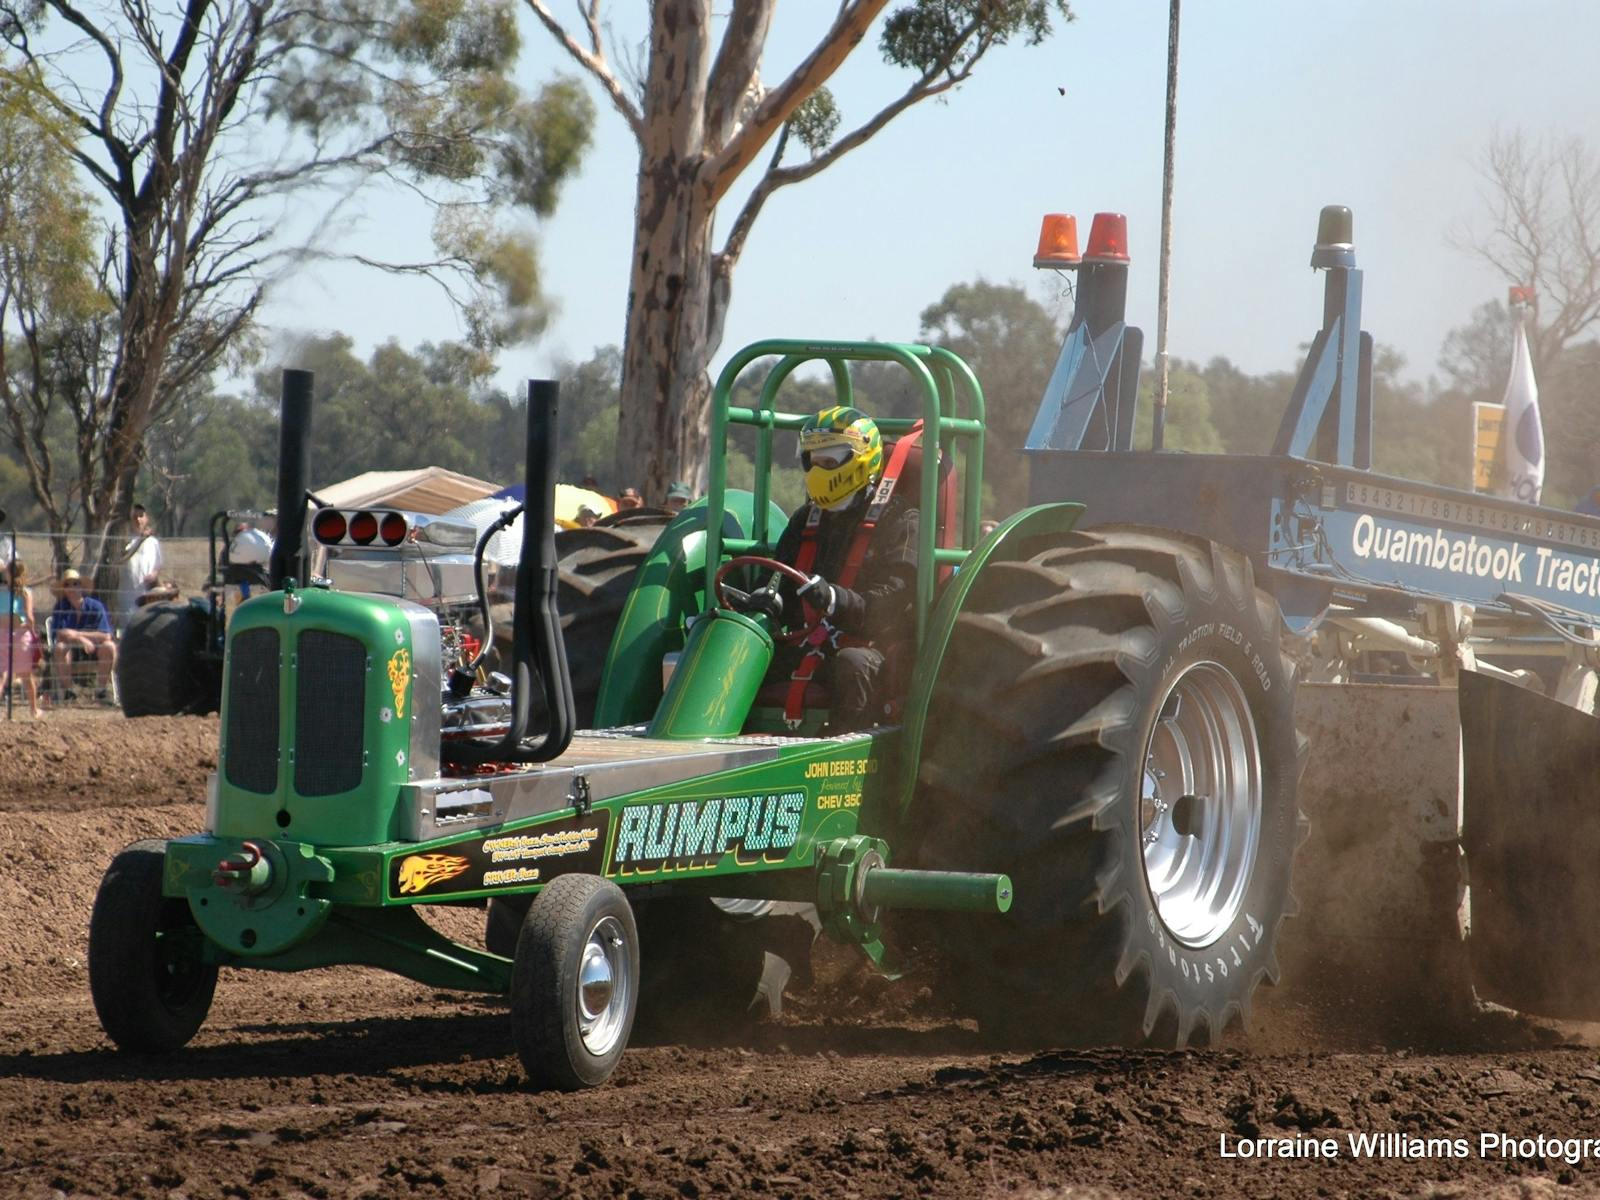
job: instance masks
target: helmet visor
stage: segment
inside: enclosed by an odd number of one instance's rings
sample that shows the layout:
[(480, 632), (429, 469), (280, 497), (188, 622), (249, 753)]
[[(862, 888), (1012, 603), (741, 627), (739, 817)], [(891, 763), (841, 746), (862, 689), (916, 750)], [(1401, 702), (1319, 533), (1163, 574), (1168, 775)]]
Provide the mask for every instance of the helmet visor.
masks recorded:
[(817, 467), (826, 470), (834, 470), (846, 464), (850, 459), (854, 451), (848, 444), (837, 444), (808, 451), (803, 454), (805, 468)]

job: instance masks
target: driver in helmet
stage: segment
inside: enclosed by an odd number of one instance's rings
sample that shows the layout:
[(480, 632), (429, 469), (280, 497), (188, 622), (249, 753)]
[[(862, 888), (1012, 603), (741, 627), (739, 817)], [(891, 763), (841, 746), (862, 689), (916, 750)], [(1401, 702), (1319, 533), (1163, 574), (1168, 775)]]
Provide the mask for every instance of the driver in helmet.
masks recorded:
[(797, 719), (806, 682), (814, 678), (830, 690), (830, 733), (852, 732), (883, 722), (890, 702), (885, 666), (890, 656), (912, 639), (919, 515), (913, 488), (894, 489), (885, 505), (875, 501), (874, 493), (885, 469), (885, 444), (874, 420), (852, 407), (834, 406), (809, 417), (801, 431), (799, 450), (809, 500), (791, 518), (777, 544), (775, 557), (810, 577), (803, 587), (785, 579), (782, 590), (786, 619), (791, 626), (818, 618), (817, 629), (800, 645), (780, 648), (769, 677), (791, 681), (787, 716)]

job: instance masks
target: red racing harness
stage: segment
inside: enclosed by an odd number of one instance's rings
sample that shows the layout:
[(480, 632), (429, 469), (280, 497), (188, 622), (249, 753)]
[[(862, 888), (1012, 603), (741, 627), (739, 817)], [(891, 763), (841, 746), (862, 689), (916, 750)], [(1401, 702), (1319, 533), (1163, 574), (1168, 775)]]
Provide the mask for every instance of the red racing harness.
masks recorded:
[[(838, 578), (831, 582), (840, 587), (851, 589), (866, 557), (874, 530), (887, 507), (912, 448), (920, 445), (922, 426), (920, 420), (913, 429), (895, 443), (882, 476), (874, 491), (866, 512), (857, 528)], [(840, 632), (810, 602), (801, 600), (807, 625), (816, 620), (816, 625), (804, 640), (805, 652), (792, 674), (785, 704), (784, 720), (792, 729), (803, 721), (805, 692), (830, 648), (871, 645), (868, 640)], [(811, 576), (819, 550), (818, 534), (823, 509), (814, 503), (801, 532), (801, 543), (794, 565), (802, 573)]]

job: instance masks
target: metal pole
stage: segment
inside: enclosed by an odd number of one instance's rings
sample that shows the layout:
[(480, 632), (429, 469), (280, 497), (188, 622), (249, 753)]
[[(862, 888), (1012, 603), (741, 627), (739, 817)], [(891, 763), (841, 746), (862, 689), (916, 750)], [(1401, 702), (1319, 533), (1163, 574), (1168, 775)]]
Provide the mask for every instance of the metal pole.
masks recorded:
[(282, 590), (286, 578), (294, 578), (297, 587), (309, 587), (303, 549), (309, 466), (309, 445), (314, 379), (312, 371), (285, 368), (282, 373), (277, 496), (278, 524), (269, 570), (271, 590)]
[(1181, 0), (1169, 0), (1169, 35), (1165, 125), (1161, 235), (1160, 240), (1156, 361), (1157, 377), (1153, 416), (1153, 449), (1163, 449), (1165, 420), (1169, 388), (1168, 322), (1170, 292), (1170, 266), (1179, 36)]

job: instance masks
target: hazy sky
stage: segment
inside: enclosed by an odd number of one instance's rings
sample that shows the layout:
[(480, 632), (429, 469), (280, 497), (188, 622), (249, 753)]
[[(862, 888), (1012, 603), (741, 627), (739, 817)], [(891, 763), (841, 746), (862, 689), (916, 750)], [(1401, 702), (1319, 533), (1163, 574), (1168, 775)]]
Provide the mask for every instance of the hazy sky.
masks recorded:
[[(1484, 220), (1475, 161), (1494, 129), (1583, 139), (1600, 151), (1600, 3), (1595, 0), (1336, 0), (1191, 0), (1184, 8), (1180, 69), (1171, 346), (1175, 357), (1227, 356), (1251, 372), (1291, 368), (1320, 319), (1320, 285), (1307, 267), (1320, 206), (1340, 202), (1354, 209), (1357, 257), (1366, 274), (1364, 327), (1405, 354), (1411, 375), (1431, 374), (1445, 333), (1506, 288), (1490, 269), (1451, 245), (1450, 236)], [(947, 103), (925, 102), (821, 175), (769, 200), (738, 267), (720, 362), (758, 337), (915, 338), (920, 311), (954, 282), (1019, 281), (1052, 303), (1059, 287), (1030, 265), (1042, 213), (1077, 212), (1083, 238), (1097, 209), (1127, 213), (1133, 259), (1128, 313), (1154, 347), (1167, 11), (1165, 0), (1073, 0), (1078, 19), (1041, 48), (997, 51)], [(502, 379), (509, 383), (622, 339), (632, 226), (636, 145), (618, 116), (599, 96), (595, 147), (539, 235), (545, 284), (561, 313), (541, 342), (502, 355)], [(329, 268), (270, 305), (265, 319), (283, 328), (350, 332), (364, 351), (391, 335), (406, 346), (460, 335), (449, 304), (430, 286)], [(833, 81), (848, 129), (903, 89), (908, 78), (877, 59), (875, 32)], [(836, 8), (831, 0), (790, 0), (783, 6), (762, 74), (772, 84), (806, 51)], [(426, 248), (427, 218), (399, 202), (370, 198), (364, 238), (380, 253), (410, 242)], [(546, 35), (530, 27), (524, 71), (531, 81), (568, 66)]]

